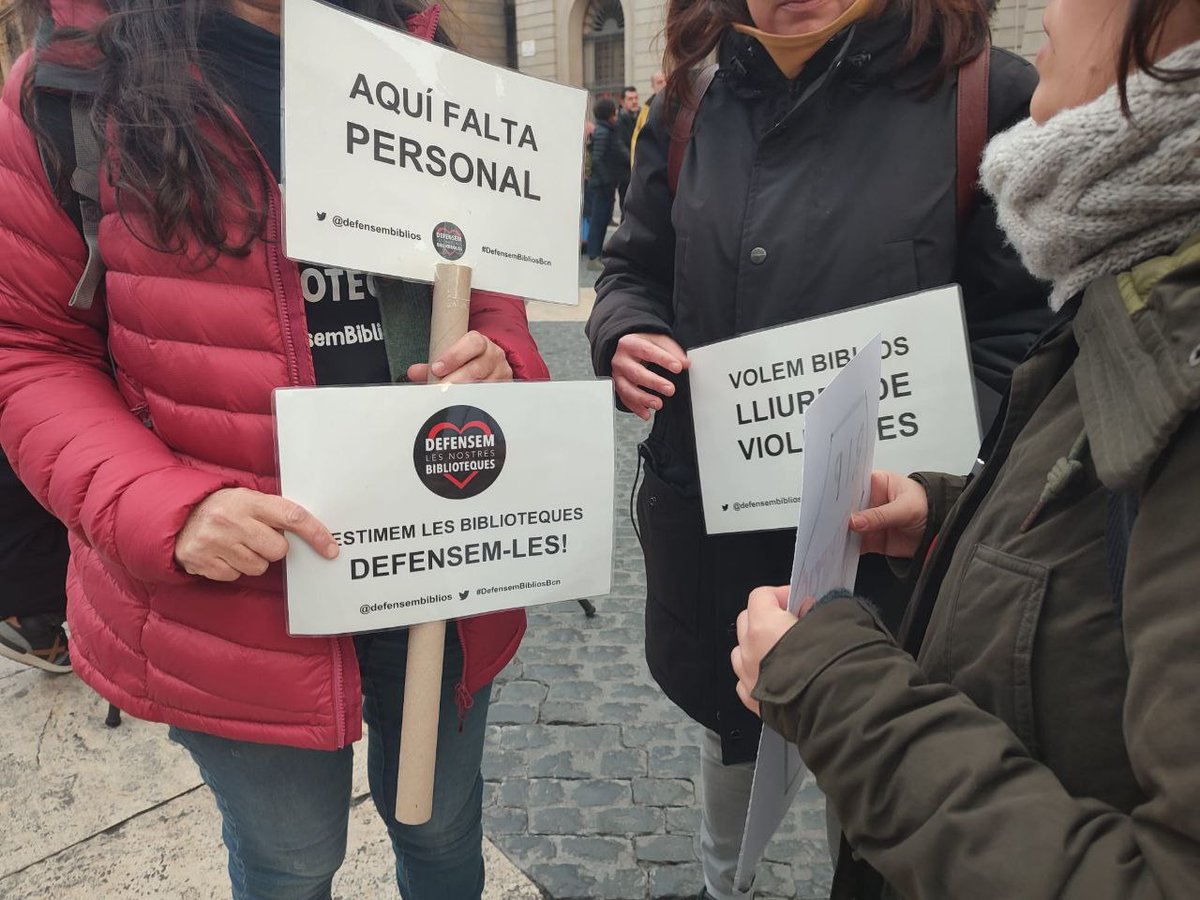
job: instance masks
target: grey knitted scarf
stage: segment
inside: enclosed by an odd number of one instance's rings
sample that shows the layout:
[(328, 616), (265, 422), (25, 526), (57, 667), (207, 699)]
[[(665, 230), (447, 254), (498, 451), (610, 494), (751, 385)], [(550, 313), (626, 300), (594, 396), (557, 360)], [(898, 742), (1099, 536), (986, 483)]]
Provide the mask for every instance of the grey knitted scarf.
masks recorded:
[[(1041, 126), (1028, 119), (994, 138), (987, 146), (981, 168), (982, 186), (995, 200), (1000, 225), (1031, 274), (1054, 283), (1049, 303), (1054, 310), (1097, 277), (1122, 271), (1150, 257), (1173, 251), (1200, 228), (1200, 78), (1168, 84), (1136, 72), (1127, 82), (1132, 118), (1122, 116), (1115, 86), (1092, 103), (1060, 112)], [(1172, 53), (1160, 63), (1164, 69), (1200, 66), (1200, 41)]]

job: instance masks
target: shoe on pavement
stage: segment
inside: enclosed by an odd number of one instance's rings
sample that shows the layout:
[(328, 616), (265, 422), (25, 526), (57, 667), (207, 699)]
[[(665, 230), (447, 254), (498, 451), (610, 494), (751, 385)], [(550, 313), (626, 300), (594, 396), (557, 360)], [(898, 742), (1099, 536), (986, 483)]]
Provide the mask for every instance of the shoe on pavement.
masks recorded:
[(51, 615), (35, 615), (21, 618), (13, 617), (0, 620), (0, 655), (26, 665), (57, 674), (68, 673), (72, 671), (66, 634), (61, 620)]

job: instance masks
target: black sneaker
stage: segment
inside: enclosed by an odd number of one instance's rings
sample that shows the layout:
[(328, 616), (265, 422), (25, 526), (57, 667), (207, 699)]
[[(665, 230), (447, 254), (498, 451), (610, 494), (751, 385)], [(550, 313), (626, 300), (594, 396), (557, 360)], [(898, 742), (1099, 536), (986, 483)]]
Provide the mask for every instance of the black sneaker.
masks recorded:
[(21, 618), (15, 617), (0, 620), (0, 656), (52, 673), (70, 673), (71, 669), (67, 637), (61, 620), (51, 615), (35, 615)]

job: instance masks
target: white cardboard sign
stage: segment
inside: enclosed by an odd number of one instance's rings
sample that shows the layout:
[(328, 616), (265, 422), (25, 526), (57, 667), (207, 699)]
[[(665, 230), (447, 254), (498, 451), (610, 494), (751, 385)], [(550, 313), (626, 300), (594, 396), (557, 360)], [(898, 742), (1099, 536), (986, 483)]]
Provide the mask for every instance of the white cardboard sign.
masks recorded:
[(325, 560), (302, 541), (291, 537), (286, 566), (289, 632), (298, 635), (334, 634), (377, 630), (608, 593), (610, 588), (613, 529), (614, 449), (609, 381), (418, 385), (278, 389), (273, 396), (282, 494), (311, 510), (333, 533), (341, 548), (337, 559)]
[[(866, 507), (876, 442), (880, 402), (875, 388), (881, 376), (881, 343), (878, 334), (838, 374), (813, 403), (806, 416), (807, 449), (803, 456), (803, 501), (800, 510), (789, 595), (789, 610), (794, 614), (805, 597), (822, 597), (832, 589), (853, 587), (859, 558), (860, 536), (847, 528), (851, 514)], [(801, 786), (806, 769), (795, 747), (770, 728), (763, 728), (736, 877), (738, 890), (749, 890), (755, 866), (785, 816)]]
[(883, 334), (876, 466), (907, 473), (916, 470), (969, 471), (977, 455), (980, 437), (974, 387), (959, 288), (950, 286), (753, 333), (689, 350), (692, 404), (705, 523), (709, 534), (790, 528), (796, 525), (803, 460), (805, 413), (837, 372), (873, 334)]
[(283, 177), (285, 253), (292, 259), (320, 261), (372, 273), (429, 282), (436, 263), (451, 262), (472, 266), (474, 287), (559, 303), (578, 304), (578, 230), (586, 92), (487, 64), (314, 0), (285, 0), (283, 22)]

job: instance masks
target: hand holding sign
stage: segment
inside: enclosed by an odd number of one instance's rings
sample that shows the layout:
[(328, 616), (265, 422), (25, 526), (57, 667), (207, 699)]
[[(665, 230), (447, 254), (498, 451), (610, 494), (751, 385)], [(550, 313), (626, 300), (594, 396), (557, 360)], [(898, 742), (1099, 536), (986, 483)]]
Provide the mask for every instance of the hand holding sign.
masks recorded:
[(690, 361), (682, 347), (670, 335), (647, 333), (626, 334), (619, 340), (611, 364), (615, 392), (627, 409), (644, 420), (649, 420), (651, 411), (661, 409), (663, 400), (649, 392), (655, 392), (663, 397), (673, 397), (675, 390), (672, 382), (648, 368), (646, 364), (653, 364), (677, 374), (690, 366)]
[(242, 488), (216, 490), (195, 507), (176, 538), (174, 557), (185, 572), (219, 581), (235, 581), (243, 575), (262, 575), (271, 563), (283, 559), (290, 547), (282, 532), (288, 531), (298, 535), (324, 557), (332, 559), (338, 555), (338, 547), (328, 529), (302, 506), (285, 498)]
[(895, 558), (911, 559), (919, 546), (925, 531), (928, 513), (928, 500), (924, 486), (912, 479), (895, 472), (873, 471), (871, 477), (870, 497), (868, 508), (851, 515), (850, 528), (861, 535), (860, 553), (879, 553)]
[(421, 363), (409, 367), (407, 374), (412, 383), (424, 383), (432, 377), (443, 383), (470, 383), (490, 381), (512, 381), (513, 373), (503, 349), (477, 331), (470, 331), (456, 341), (433, 361), (432, 365)]
[(774, 587), (760, 587), (749, 595), (747, 609), (740, 613), (736, 623), (738, 644), (731, 653), (732, 666), (738, 678), (736, 691), (743, 704), (756, 715), (760, 715), (759, 704), (751, 694), (757, 682), (762, 660), (794, 625), (811, 610), (815, 600), (809, 597), (802, 602), (795, 615), (788, 611), (790, 585)]

